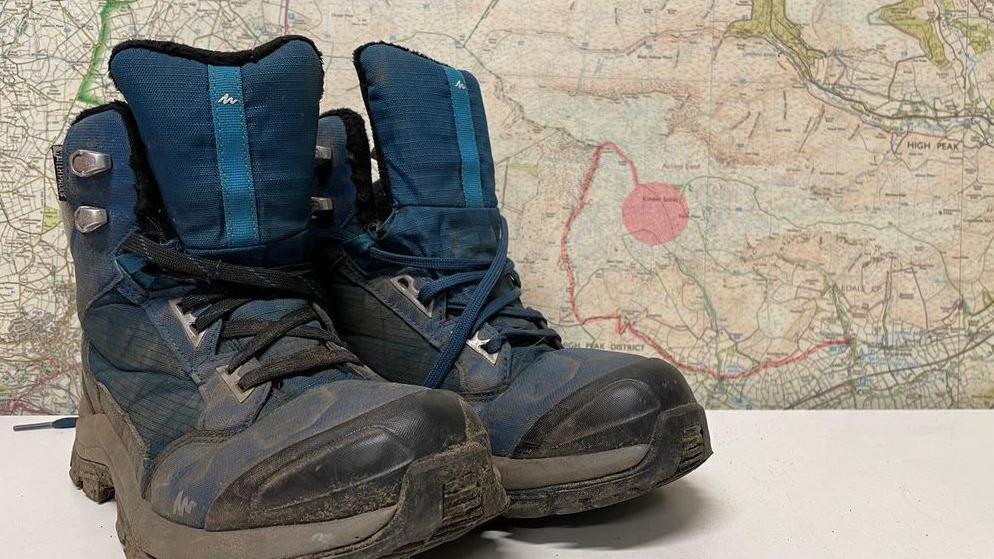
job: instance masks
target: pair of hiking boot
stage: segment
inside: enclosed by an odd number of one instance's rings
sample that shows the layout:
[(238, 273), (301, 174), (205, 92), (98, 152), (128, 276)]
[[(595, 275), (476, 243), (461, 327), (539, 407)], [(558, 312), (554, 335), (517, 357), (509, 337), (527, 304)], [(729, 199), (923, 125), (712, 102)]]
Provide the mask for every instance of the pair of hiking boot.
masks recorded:
[(372, 181), (370, 149), (361, 117), (346, 109), (318, 115), (323, 79), (320, 55), (310, 40), (290, 35), (248, 51), (220, 53), (160, 42), (128, 41), (113, 49), (110, 74), (125, 100), (87, 110), (75, 120), (54, 157), (76, 274), (78, 312), (83, 328), (82, 394), (70, 475), (92, 500), (118, 502), (118, 532), (129, 558), (326, 557), (406, 557), (455, 538), (494, 516), (530, 517), (578, 512), (626, 500), (684, 475), (711, 454), (704, 414), (679, 372), (662, 361), (606, 351), (566, 348), (541, 314), (520, 304), (521, 283), (508, 256), (508, 229), (496, 206), (494, 170), (480, 88), (472, 75), (392, 45), (374, 43), (356, 50), (355, 62), (373, 131), (381, 179)]

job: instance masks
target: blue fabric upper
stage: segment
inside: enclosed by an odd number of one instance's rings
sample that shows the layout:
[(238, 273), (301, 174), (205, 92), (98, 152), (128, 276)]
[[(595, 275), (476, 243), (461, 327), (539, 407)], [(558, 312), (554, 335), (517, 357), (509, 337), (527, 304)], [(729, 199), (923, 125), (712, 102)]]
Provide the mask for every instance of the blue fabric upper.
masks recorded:
[(193, 254), (259, 265), (285, 264), (302, 260), (308, 248), (309, 205), (318, 109), (323, 77), (320, 57), (311, 43), (293, 38), (250, 60), (201, 57), (158, 47), (155, 43), (139, 42), (116, 49), (110, 64), (112, 78), (131, 106), (170, 220), (186, 250)]

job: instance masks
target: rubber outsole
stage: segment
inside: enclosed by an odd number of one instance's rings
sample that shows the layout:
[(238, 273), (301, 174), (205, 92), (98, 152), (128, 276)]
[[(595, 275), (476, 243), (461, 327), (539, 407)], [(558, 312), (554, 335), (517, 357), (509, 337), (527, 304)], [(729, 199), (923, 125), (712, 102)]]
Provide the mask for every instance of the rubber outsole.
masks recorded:
[(688, 404), (663, 412), (657, 422), (649, 448), (644, 457), (633, 467), (597, 478), (524, 489), (509, 489), (510, 505), (503, 515), (509, 518), (531, 518), (578, 513), (608, 506), (632, 499), (677, 480), (703, 464), (713, 454), (704, 410), (699, 404)]
[[(127, 559), (161, 559), (205, 557), (279, 557), (283, 559), (369, 559), (383, 557), (403, 559), (459, 537), (478, 525), (499, 515), (507, 505), (507, 498), (490, 460), (489, 449), (475, 437), (444, 452), (419, 459), (410, 465), (403, 481), (399, 499), (395, 506), (347, 519), (314, 525), (308, 524), (222, 532), (213, 532), (175, 524), (152, 512), (149, 503), (139, 496), (132, 472), (114, 464), (114, 449), (101, 448), (91, 440), (81, 443), (78, 431), (71, 458), (70, 479), (91, 500), (100, 503), (115, 498), (117, 506), (117, 532)], [(362, 528), (373, 530), (370, 535), (342, 544), (338, 527), (354, 535)], [(314, 551), (315, 541), (320, 548), (325, 534), (329, 538), (328, 547)], [(310, 547), (303, 553), (285, 552), (294, 546)], [(100, 429), (104, 439), (118, 436), (102, 431), (110, 428), (108, 424)], [(191, 540), (201, 552), (191, 556), (189, 549)], [(183, 534), (171, 540), (162, 533)], [(311, 537), (299, 537), (302, 532)]]

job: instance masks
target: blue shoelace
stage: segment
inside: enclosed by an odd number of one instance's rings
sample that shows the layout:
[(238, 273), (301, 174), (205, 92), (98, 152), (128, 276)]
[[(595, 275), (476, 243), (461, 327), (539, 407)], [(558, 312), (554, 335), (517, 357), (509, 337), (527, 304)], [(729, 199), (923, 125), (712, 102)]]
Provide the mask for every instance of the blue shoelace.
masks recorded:
[[(508, 227), (505, 219), (500, 216), (500, 237), (496, 255), (492, 260), (411, 256), (384, 251), (374, 246), (369, 249), (370, 256), (380, 261), (439, 274), (439, 278), (428, 283), (419, 289), (417, 297), (426, 306), (437, 297), (454, 289), (476, 285), (468, 301), (450, 300), (446, 308), (461, 312), (450, 336), (432, 367), (424, 383), (426, 387), (437, 388), (443, 383), (466, 344), (485, 323), (497, 316), (526, 320), (536, 324), (534, 328), (496, 324), (491, 324), (499, 333), (480, 346), (489, 354), (497, 353), (505, 342), (526, 340), (538, 343), (547, 340), (559, 340), (557, 331), (546, 327), (546, 318), (537, 310), (511, 305), (520, 299), (521, 291), (512, 261), (508, 259)], [(502, 276), (512, 278), (513, 287), (491, 297)]]

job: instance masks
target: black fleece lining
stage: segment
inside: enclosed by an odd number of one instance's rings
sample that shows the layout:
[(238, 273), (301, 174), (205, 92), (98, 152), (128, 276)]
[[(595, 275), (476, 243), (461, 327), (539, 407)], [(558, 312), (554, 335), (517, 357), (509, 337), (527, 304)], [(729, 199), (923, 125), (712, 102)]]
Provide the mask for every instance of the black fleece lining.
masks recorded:
[(296, 35), (285, 35), (250, 49), (228, 52), (203, 49), (168, 41), (138, 40), (130, 40), (120, 43), (114, 47), (108, 63), (109, 68), (115, 56), (127, 49), (138, 48), (162, 53), (171, 56), (179, 57), (217, 66), (238, 66), (253, 62), (257, 62), (284, 45), (293, 41), (303, 41), (312, 47), (320, 59), (322, 55), (313, 41), (307, 37)]
[(86, 118), (99, 113), (110, 110), (114, 110), (120, 112), (122, 108), (126, 111), (130, 112), (126, 104), (120, 101), (112, 101), (107, 103), (85, 109), (79, 113), (77, 115), (71, 123), (71, 126), (76, 124)]
[(390, 195), (383, 189), (381, 182), (372, 183), (370, 149), (364, 121), (360, 115), (351, 109), (340, 108), (321, 113), (321, 118), (336, 117), (342, 120), (346, 133), (346, 147), (352, 182), (356, 189), (356, 200), (357, 214), (360, 224), (365, 225), (382, 221), (391, 211)]
[(150, 169), (144, 145), (140, 137), (137, 124), (127, 104), (120, 101), (111, 102), (84, 110), (77, 115), (72, 124), (74, 125), (86, 118), (105, 111), (111, 110), (117, 112), (121, 117), (127, 130), (131, 147), (131, 157), (129, 162), (136, 179), (134, 187), (138, 195), (135, 209), (136, 219), (142, 234), (158, 242), (166, 242), (176, 236), (167, 218), (158, 185)]

